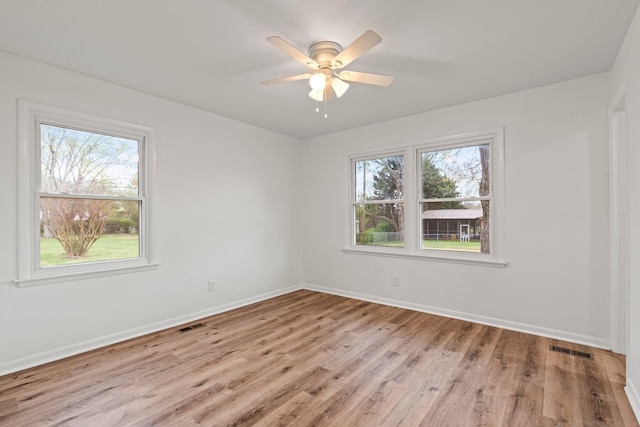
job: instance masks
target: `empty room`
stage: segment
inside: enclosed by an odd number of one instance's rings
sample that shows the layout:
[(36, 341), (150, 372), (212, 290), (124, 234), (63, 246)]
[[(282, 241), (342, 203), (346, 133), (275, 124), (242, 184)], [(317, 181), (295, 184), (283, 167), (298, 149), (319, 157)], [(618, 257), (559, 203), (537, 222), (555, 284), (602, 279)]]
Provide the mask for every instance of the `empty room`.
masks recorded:
[(639, 426), (640, 411), (640, 211), (640, 0), (585, 1), (433, 0), (396, 1), (190, 0), (182, 1), (0, 0), (0, 305), (0, 426), (27, 426)]

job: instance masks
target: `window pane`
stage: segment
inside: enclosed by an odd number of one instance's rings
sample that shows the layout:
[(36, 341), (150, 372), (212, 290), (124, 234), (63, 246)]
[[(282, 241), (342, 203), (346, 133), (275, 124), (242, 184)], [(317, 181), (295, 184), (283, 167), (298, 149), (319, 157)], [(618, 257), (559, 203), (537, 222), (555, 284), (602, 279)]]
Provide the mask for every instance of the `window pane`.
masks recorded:
[(438, 151), (424, 152), (421, 155), (422, 179), (422, 199), (472, 197), (487, 196), (490, 192), (490, 185), (489, 144)]
[(41, 123), (40, 127), (41, 159), (41, 192), (58, 193), (118, 195), (138, 195), (138, 169), (139, 141), (96, 133), (54, 126)]
[(364, 160), (355, 162), (355, 201), (386, 200), (403, 199), (403, 190), (404, 156), (393, 156)]
[(421, 223), (422, 237), (422, 249), (433, 249), (456, 250), (490, 253), (490, 234), (489, 201), (478, 201), (476, 202), (467, 202), (456, 207), (447, 206), (447, 203), (435, 202), (421, 203), (421, 210), (422, 214)]
[(139, 224), (140, 202), (127, 200), (106, 200), (42, 197), (40, 201), (40, 267), (46, 267), (89, 262), (96, 262), (140, 257)]
[(361, 245), (393, 246), (400, 247), (404, 246), (404, 203), (385, 203), (383, 204), (359, 204), (354, 206), (355, 230), (355, 245)]

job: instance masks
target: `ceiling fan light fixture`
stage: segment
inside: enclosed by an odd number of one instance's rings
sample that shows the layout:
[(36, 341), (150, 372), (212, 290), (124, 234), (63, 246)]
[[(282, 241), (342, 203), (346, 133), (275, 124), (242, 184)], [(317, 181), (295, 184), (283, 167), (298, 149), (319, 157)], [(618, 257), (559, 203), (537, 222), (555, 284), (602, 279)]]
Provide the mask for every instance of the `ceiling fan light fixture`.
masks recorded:
[(339, 98), (346, 93), (347, 89), (349, 88), (349, 84), (343, 81), (337, 77), (333, 77), (331, 80), (331, 85), (337, 97)]
[(263, 81), (261, 83), (266, 85), (308, 79), (311, 90), (308, 94), (310, 98), (316, 101), (316, 112), (320, 112), (319, 102), (324, 102), (324, 117), (327, 118), (327, 102), (335, 98), (339, 98), (346, 93), (351, 83), (360, 83), (386, 87), (392, 83), (394, 77), (376, 74), (343, 70), (343, 68), (380, 43), (382, 39), (378, 34), (371, 30), (367, 30), (346, 48), (333, 41), (321, 41), (315, 42), (309, 46), (308, 55), (298, 49), (278, 36), (267, 37), (267, 41), (310, 69), (307, 73)]
[(325, 87), (326, 83), (326, 76), (323, 72), (319, 72), (314, 74), (309, 78), (309, 83), (311, 88), (315, 91), (323, 91)]
[(309, 92), (309, 96), (313, 99), (320, 102), (323, 101), (324, 97), (324, 86), (323, 89), (319, 90), (315, 90), (313, 89)]

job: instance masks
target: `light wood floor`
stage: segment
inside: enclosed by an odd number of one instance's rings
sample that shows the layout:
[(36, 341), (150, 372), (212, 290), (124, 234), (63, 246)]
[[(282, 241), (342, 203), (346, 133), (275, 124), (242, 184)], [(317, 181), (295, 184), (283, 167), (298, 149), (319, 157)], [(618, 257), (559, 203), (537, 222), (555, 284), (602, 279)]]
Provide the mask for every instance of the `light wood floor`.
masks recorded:
[[(0, 426), (225, 426), (229, 425), (434, 426), (638, 426), (624, 394), (624, 357), (610, 352), (481, 325), (309, 291), (300, 291), (202, 320), (203, 326), (179, 333), (177, 327), (0, 378)], [(592, 359), (548, 350), (551, 344), (589, 353)]]

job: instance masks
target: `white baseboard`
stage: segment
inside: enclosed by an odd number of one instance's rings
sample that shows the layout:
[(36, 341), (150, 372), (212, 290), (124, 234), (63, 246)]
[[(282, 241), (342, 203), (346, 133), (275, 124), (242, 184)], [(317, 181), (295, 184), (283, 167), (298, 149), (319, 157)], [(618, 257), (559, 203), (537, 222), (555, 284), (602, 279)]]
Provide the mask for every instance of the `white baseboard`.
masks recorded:
[[(403, 301), (352, 292), (305, 283), (262, 294), (242, 300), (139, 327), (113, 334), (81, 342), (0, 364), (0, 376), (61, 359), (123, 341), (177, 326), (279, 296), (302, 289), (306, 289), (336, 295), (443, 316), (472, 322), (561, 340), (595, 347), (609, 349), (609, 344), (606, 340), (552, 329), (487, 317)], [(634, 396), (636, 404), (633, 409), (638, 415), (638, 393), (632, 384), (628, 383), (627, 393), (630, 397)]]
[(632, 380), (627, 376), (626, 383), (625, 391), (628, 399), (638, 422), (640, 422), (640, 394), (638, 388), (636, 388)]
[(609, 342), (606, 340), (584, 335), (527, 324), (482, 316), (414, 303), (352, 292), (305, 283), (303, 286), (305, 289), (342, 296), (380, 304), (392, 306), (467, 321), (501, 328), (565, 341), (598, 348), (609, 349)]
[(20, 371), (25, 369), (54, 361), (141, 336), (177, 326), (255, 303), (303, 289), (302, 285), (296, 285), (251, 297), (246, 299), (184, 315), (120, 332), (70, 345), (0, 364), (0, 376)]

